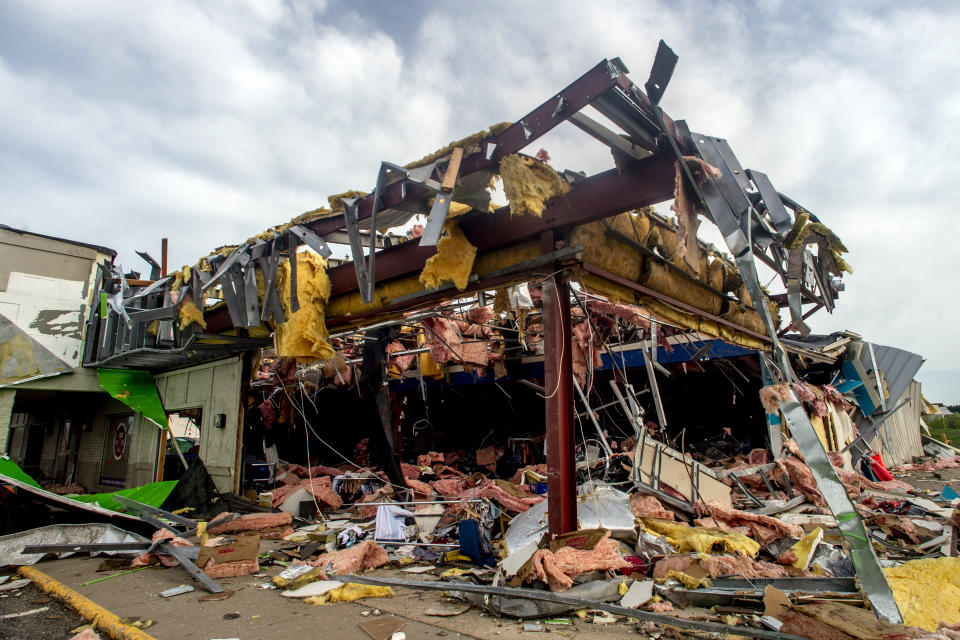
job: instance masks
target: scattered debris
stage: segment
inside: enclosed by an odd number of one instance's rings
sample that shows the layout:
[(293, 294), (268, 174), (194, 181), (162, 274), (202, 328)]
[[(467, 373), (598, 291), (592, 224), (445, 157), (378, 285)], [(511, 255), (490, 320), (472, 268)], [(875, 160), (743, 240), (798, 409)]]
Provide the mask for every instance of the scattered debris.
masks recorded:
[[(86, 318), (83, 364), (96, 368), (102, 389), (137, 412), (137, 429), (161, 427), (159, 442), (167, 444), (171, 394), (193, 390), (207, 360), (228, 366), (231, 412), (211, 404), (179, 417), (197, 420), (204, 445), (171, 437), (169, 461), (156, 463), (156, 481), (107, 493), (71, 494), (86, 491), (71, 474), (34, 478), (12, 460), (0, 459), (0, 565), (27, 565), (73, 554), (109, 554), (106, 569), (117, 572), (81, 583), (91, 585), (152, 567), (186, 573), (207, 591), (200, 603), (231, 598), (218, 581), (281, 591), (257, 596), (326, 605), (393, 596), (394, 588), (447, 592), (450, 598), (423, 608), (431, 616), (459, 616), (475, 605), (491, 615), (532, 621), (517, 624), (525, 633), (551, 631), (546, 625), (643, 623), (642, 632), (656, 638), (666, 628), (760, 638), (953, 638), (960, 623), (959, 495), (938, 476), (934, 490), (918, 488), (915, 474), (947, 473), (960, 466), (960, 451), (922, 436), (919, 382), (922, 357), (844, 332), (816, 337), (803, 322), (812, 310), (833, 310), (848, 271), (843, 242), (813, 214), (779, 193), (762, 172), (743, 168), (724, 139), (691, 132), (683, 121), (671, 119), (657, 106), (678, 59), (662, 41), (646, 89), (633, 84), (619, 60), (606, 60), (515, 124), (499, 125), (405, 167), (384, 161), (373, 192), (330, 197), (331, 210), (317, 209), (167, 275), (159, 267), (148, 281), (100, 266)], [(615, 170), (590, 176), (556, 169), (543, 149), (534, 158), (522, 150), (557, 124), (568, 121), (611, 149)], [(374, 640), (404, 640), (404, 620), (369, 610), (359, 627)], [(165, 450), (150, 450), (102, 487), (124, 486), (135, 468), (140, 483)], [(116, 422), (105, 449), (108, 464), (123, 458), (134, 422)], [(724, 237), (728, 255), (697, 238), (700, 215)], [(781, 294), (759, 283), (755, 259), (772, 269)], [(580, 111), (591, 105), (625, 133), (609, 130)], [(673, 199), (673, 219), (638, 206)], [(423, 215), (429, 216), (409, 237), (387, 232)], [(499, 177), (509, 205), (490, 205), (493, 178)], [(350, 244), (352, 265), (335, 258), (327, 243)], [(207, 468), (198, 454), (218, 447), (218, 461)], [(0, 577), (0, 591), (13, 592), (27, 584)], [(189, 584), (165, 590), (161, 598), (195, 591)], [(790, 313), (790, 327), (780, 328), (780, 308)]]

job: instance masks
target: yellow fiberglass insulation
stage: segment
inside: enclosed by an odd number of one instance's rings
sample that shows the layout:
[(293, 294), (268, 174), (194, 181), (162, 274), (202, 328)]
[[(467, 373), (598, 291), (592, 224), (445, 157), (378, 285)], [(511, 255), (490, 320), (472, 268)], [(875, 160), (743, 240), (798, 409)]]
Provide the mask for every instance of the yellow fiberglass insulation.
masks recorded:
[(366, 193), (358, 190), (350, 190), (339, 194), (332, 195), (328, 197), (328, 202), (332, 211), (341, 211), (345, 208), (342, 202), (343, 197), (349, 199), (362, 197), (366, 195)]
[(670, 579), (676, 579), (687, 589), (708, 588), (713, 584), (709, 578), (697, 578), (683, 572), (675, 570), (669, 570), (661, 581), (664, 582)]
[(671, 521), (652, 518), (641, 518), (642, 522), (647, 529), (661, 535), (681, 553), (690, 552), (709, 553), (716, 547), (721, 547), (727, 552), (740, 554), (755, 559), (761, 546), (756, 541), (742, 534), (689, 526)]
[(183, 329), (193, 323), (195, 323), (205, 330), (206, 326), (203, 313), (188, 295), (184, 301), (178, 313), (180, 328)]
[(443, 233), (437, 244), (437, 253), (426, 261), (424, 268), (419, 277), (419, 282), (426, 288), (434, 288), (451, 281), (461, 292), (467, 286), (477, 252), (477, 248), (471, 244), (455, 222), (450, 221), (445, 223)]
[(452, 142), (438, 150), (418, 160), (405, 165), (405, 168), (410, 169), (424, 166), (434, 161), (450, 156), (455, 148), (460, 147), (464, 149), (464, 155), (469, 155), (480, 150), (480, 142), (489, 137), (497, 135), (510, 127), (514, 123), (508, 122), (502, 122), (491, 126), (488, 130), (483, 130), (470, 135), (465, 138)]
[(354, 583), (347, 583), (342, 586), (334, 589), (321, 596), (314, 596), (304, 599), (305, 604), (319, 605), (331, 603), (346, 602), (352, 602), (358, 599), (370, 597), (393, 597), (393, 591), (391, 587), (369, 585)]
[(715, 315), (721, 311), (724, 299), (718, 294), (713, 292), (691, 280), (687, 279), (667, 266), (651, 260), (648, 264), (641, 282), (652, 289)]
[[(634, 282), (639, 281), (645, 257), (634, 247), (618, 238), (611, 230), (618, 233), (639, 244), (643, 244), (649, 231), (650, 224), (649, 219), (643, 214), (624, 213), (602, 221), (593, 222), (575, 227), (570, 236), (570, 245), (582, 244), (584, 248), (584, 261)], [(609, 223), (610, 229), (604, 223)]]
[[(335, 352), (327, 341), (328, 333), (325, 323), (325, 306), (331, 294), (331, 284), (326, 272), (326, 260), (314, 252), (299, 252), (297, 256), (297, 293), (300, 309), (291, 314), (289, 295), (279, 295), (286, 321), (277, 325), (274, 332), (274, 342), (278, 357), (294, 357), (301, 362), (310, 362), (332, 358)], [(285, 260), (278, 270), (277, 281), (277, 291), (289, 292), (290, 264)]]
[(510, 205), (512, 215), (521, 215), (526, 214), (538, 216), (542, 215), (546, 201), (553, 197), (567, 193), (570, 189), (569, 184), (561, 178), (559, 174), (543, 161), (530, 157), (512, 153), (501, 160), (499, 170), (506, 197)]
[(906, 625), (918, 626), (929, 631), (936, 631), (940, 622), (955, 623), (960, 622), (960, 557), (940, 557), (909, 561), (900, 566), (883, 569), (884, 573)]

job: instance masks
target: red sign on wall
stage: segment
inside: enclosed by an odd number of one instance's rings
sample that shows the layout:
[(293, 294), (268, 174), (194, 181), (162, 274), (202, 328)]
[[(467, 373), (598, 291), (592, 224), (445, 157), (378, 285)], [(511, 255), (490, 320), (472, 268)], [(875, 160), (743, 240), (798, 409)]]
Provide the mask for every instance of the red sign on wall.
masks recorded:
[(113, 416), (108, 418), (106, 431), (104, 437), (103, 454), (99, 480), (99, 484), (106, 486), (122, 488), (126, 486), (126, 479), (127, 463), (129, 456), (129, 448), (134, 416), (129, 415), (125, 416)]

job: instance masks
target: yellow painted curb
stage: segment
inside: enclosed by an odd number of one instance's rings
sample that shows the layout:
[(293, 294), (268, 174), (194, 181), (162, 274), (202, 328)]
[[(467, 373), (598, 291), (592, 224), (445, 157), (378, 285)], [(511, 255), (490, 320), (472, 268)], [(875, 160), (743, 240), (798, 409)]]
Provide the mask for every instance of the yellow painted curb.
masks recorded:
[(114, 640), (156, 640), (154, 637), (135, 627), (121, 622), (118, 616), (108, 611), (101, 606), (35, 568), (30, 566), (21, 566), (18, 570), (19, 574), (29, 579), (48, 595), (54, 598), (78, 612), (85, 619), (96, 629)]

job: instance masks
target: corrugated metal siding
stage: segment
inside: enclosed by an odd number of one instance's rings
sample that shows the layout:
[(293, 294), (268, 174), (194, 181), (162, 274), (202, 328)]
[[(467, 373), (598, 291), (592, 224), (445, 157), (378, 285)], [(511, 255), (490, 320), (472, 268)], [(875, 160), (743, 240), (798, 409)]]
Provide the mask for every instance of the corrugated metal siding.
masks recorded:
[[(882, 345), (874, 344), (874, 349), (877, 367), (883, 374), (890, 397), (886, 404), (888, 410), (897, 405), (894, 399), (900, 397), (909, 392), (911, 382), (924, 362), (923, 357), (913, 353), (899, 349)], [(870, 433), (870, 420), (860, 414), (856, 422), (858, 428), (861, 432)], [(861, 361), (867, 371), (873, 368), (869, 360), (866, 343), (864, 346)], [(874, 417), (883, 413), (878, 409)]]
[[(878, 430), (876, 436), (868, 443), (872, 449), (881, 453), (884, 464), (889, 467), (912, 462), (912, 457), (924, 455), (921, 437), (921, 384), (913, 379), (902, 396), (894, 405), (908, 398), (909, 402), (892, 415)], [(885, 442), (889, 431), (889, 443)]]

